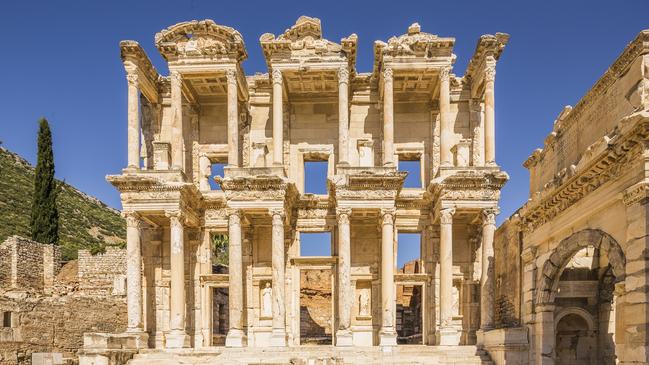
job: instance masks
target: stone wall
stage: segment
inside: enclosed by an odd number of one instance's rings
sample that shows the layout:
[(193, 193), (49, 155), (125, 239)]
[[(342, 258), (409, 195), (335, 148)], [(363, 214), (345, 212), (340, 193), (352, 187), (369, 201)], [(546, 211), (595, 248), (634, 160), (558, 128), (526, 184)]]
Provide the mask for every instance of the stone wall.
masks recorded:
[(52, 287), (52, 278), (57, 274), (60, 266), (60, 250), (58, 246), (42, 244), (19, 236), (10, 236), (0, 246), (0, 286), (26, 290), (41, 290)]
[(326, 343), (331, 344), (332, 334), (332, 297), (331, 270), (325, 269), (320, 270), (316, 269), (302, 270), (300, 281), (300, 332), (301, 344), (317, 343), (322, 344)]
[[(120, 332), (126, 329), (126, 297), (110, 295), (115, 293), (113, 286), (114, 278), (124, 273), (125, 259), (125, 250), (109, 248), (106, 254), (93, 256), (86, 251), (80, 251), (79, 272), (76, 261), (69, 262), (60, 270), (60, 252), (58, 246), (46, 245), (13, 235), (0, 246), (0, 315), (2, 320), (5, 315), (11, 320), (0, 328), (0, 364), (30, 364), (31, 354), (35, 352), (62, 352), (66, 358), (75, 358), (77, 351), (83, 347), (83, 333), (88, 332)], [(84, 290), (78, 290), (81, 282)]]
[(507, 220), (497, 229), (494, 239), (494, 245), (495, 265), (494, 269), (495, 287), (495, 324), (497, 328), (520, 326), (520, 300), (521, 296), (520, 267), (520, 243), (519, 230), (515, 221)]
[(66, 358), (74, 358), (77, 352), (83, 345), (83, 332), (109, 332), (113, 333), (124, 331), (126, 327), (126, 304), (123, 297), (93, 297), (74, 294), (60, 297), (41, 294), (33, 294), (28, 296), (2, 292), (0, 296), (0, 312), (11, 311), (15, 323), (11, 329), (3, 328), (3, 332), (12, 335), (0, 337), (0, 364), (30, 364), (31, 354), (35, 352), (62, 352)]
[(87, 250), (79, 250), (78, 257), (78, 270), (79, 288), (87, 294), (98, 295), (125, 295), (126, 257), (126, 250), (113, 247), (108, 247), (104, 253), (93, 255)]

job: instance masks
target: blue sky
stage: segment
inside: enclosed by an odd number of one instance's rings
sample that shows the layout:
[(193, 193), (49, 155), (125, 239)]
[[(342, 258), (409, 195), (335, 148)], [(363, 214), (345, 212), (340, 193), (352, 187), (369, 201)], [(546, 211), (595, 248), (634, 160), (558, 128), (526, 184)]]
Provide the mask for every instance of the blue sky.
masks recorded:
[(4, 35), (0, 55), (0, 68), (3, 72), (0, 88), (0, 139), (5, 147), (22, 155), (31, 162), (35, 162), (37, 119), (46, 116), (52, 124), (57, 176), (114, 207), (119, 208), (119, 194), (103, 179), (106, 174), (118, 173), (126, 164), (126, 83), (117, 45), (121, 39), (133, 39), (141, 43), (160, 72), (168, 71), (152, 43), (156, 32), (179, 21), (208, 18), (238, 29), (244, 37), (249, 55), (243, 66), (248, 74), (267, 71), (257, 39), (265, 32), (279, 34), (303, 14), (322, 19), (324, 37), (336, 41), (352, 33), (359, 35), (358, 70), (371, 71), (373, 41), (403, 34), (412, 22), (420, 22), (423, 31), (456, 38), (454, 73), (462, 75), (481, 33), (510, 32), (511, 39), (498, 65), (496, 83), (497, 160), (511, 177), (502, 194), (500, 222), (526, 201), (528, 194), (528, 174), (521, 164), (534, 149), (541, 146), (555, 118), (565, 105), (576, 103), (642, 28), (649, 28), (649, 0), (601, 1), (418, 1), (403, 2), (357, 1), (289, 1), (283, 2), (178, 0), (153, 2), (137, 1), (4, 1), (0, 6), (0, 29)]

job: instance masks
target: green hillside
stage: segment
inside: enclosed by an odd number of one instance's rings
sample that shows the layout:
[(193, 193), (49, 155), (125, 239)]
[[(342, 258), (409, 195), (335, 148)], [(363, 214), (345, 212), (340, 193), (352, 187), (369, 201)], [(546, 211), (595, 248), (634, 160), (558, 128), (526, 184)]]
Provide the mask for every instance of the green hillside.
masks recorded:
[[(60, 216), (60, 230), (59, 235), (63, 258), (67, 260), (77, 258), (77, 249), (86, 248), (99, 253), (106, 245), (124, 245), (125, 229), (125, 223), (119, 212), (107, 206), (98, 200), (83, 193), (68, 184), (63, 183), (57, 203)], [(26, 160), (0, 146), (0, 243), (11, 235), (31, 236), (29, 226), (33, 188), (34, 169)]]

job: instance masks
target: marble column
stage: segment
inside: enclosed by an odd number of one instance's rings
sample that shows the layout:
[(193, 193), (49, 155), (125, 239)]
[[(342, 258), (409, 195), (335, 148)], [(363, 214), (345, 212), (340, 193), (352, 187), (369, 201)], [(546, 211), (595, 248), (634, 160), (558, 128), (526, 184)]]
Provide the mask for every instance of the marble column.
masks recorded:
[(351, 241), (350, 226), (351, 208), (337, 208), (338, 240), (338, 314), (339, 321), (336, 336), (336, 346), (353, 346), (351, 327), (351, 309), (353, 305), (353, 289), (351, 285)]
[(227, 128), (228, 134), (227, 138), (228, 144), (228, 165), (238, 167), (239, 165), (239, 141), (238, 118), (238, 101), (237, 78), (237, 74), (235, 70), (226, 70), (227, 88)]
[(229, 287), (228, 291), (229, 297), (229, 329), (226, 338), (226, 347), (242, 347), (246, 345), (246, 337), (243, 328), (243, 312), (244, 308), (243, 293), (243, 263), (241, 217), (241, 212), (233, 208), (229, 213), (228, 221), (229, 233), (229, 267), (228, 271), (229, 277)]
[(136, 169), (140, 167), (140, 130), (139, 121), (140, 117), (138, 76), (136, 72), (127, 74), (128, 88), (128, 141), (127, 166), (131, 169)]
[(183, 132), (182, 109), (182, 75), (177, 71), (172, 71), (170, 74), (171, 101), (172, 119), (172, 135), (171, 139), (172, 151), (172, 168), (181, 171), (184, 165), (183, 156)]
[(485, 70), (484, 82), (485, 84), (485, 111), (484, 130), (485, 162), (486, 166), (492, 166), (496, 165), (495, 158), (495, 98), (494, 94), (495, 74), (495, 65), (489, 65)]
[(453, 166), (453, 157), (451, 152), (453, 135), (453, 126), (451, 122), (450, 109), (450, 67), (445, 67), (440, 70), (439, 81), (439, 97), (440, 129), (440, 158), (442, 166)]
[(189, 339), (186, 333), (185, 326), (185, 306), (186, 302), (185, 289), (184, 246), (184, 215), (178, 211), (170, 211), (166, 213), (170, 220), (170, 327), (170, 331), (166, 336), (166, 348), (178, 348), (187, 347), (189, 343)]
[(494, 264), (494, 249), (493, 245), (496, 226), (495, 217), (498, 212), (494, 209), (483, 210), (482, 231), (482, 257), (480, 283), (481, 288), (480, 293), (481, 302), (480, 303), (480, 311), (481, 315), (480, 326), (481, 330), (486, 331), (490, 330), (494, 328), (494, 280), (493, 276)]
[(272, 308), (273, 318), (272, 325), (271, 346), (285, 347), (287, 344), (285, 310), (286, 305), (285, 296), (285, 253), (284, 230), (284, 220), (285, 214), (283, 209), (269, 209), (272, 221), (272, 299), (273, 297)]
[(394, 122), (393, 99), (393, 69), (388, 67), (383, 70), (383, 85), (384, 89), (383, 94), (383, 166), (394, 166)]
[(283, 81), (282, 72), (278, 69), (273, 69), (272, 74), (273, 92), (272, 96), (273, 104), (273, 165), (283, 165), (283, 85), (282, 87)]
[(445, 208), (440, 210), (440, 252), (439, 256), (440, 266), (440, 327), (440, 341), (439, 345), (459, 345), (459, 337), (457, 329), (453, 327), (452, 319), (453, 311), (452, 307), (453, 299), (453, 239), (452, 235), (453, 225), (453, 216), (455, 212), (455, 208)]
[(349, 153), (349, 114), (348, 97), (349, 93), (348, 89), (349, 79), (349, 72), (347, 67), (341, 67), (338, 71), (338, 80), (339, 92), (338, 96), (339, 104), (339, 153), (338, 162), (340, 163), (347, 164), (349, 159), (348, 157)]
[(126, 212), (122, 215), (126, 218), (127, 228), (126, 236), (127, 242), (127, 332), (143, 332), (143, 326), (142, 283), (142, 264), (141, 241), (141, 221), (137, 213), (131, 212)]
[(382, 326), (380, 332), (380, 346), (396, 346), (397, 335), (395, 325), (395, 296), (394, 273), (394, 230), (395, 208), (381, 209), (382, 240), (381, 245), (381, 282), (382, 316)]

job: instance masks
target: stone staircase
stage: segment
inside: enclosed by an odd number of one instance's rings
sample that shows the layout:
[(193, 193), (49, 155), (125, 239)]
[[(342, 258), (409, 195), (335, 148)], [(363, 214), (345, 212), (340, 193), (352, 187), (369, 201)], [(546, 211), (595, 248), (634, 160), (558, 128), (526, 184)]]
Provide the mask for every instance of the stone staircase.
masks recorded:
[(405, 365), (431, 364), (466, 365), (494, 365), (487, 353), (474, 346), (429, 346), (409, 345), (394, 348), (390, 351), (375, 347), (338, 348), (331, 346), (306, 346), (287, 348), (243, 348), (237, 349), (231, 348), (160, 350), (151, 349), (143, 350), (129, 361), (128, 365), (181, 365), (221, 364), (228, 365), (360, 365), (382, 364)]

